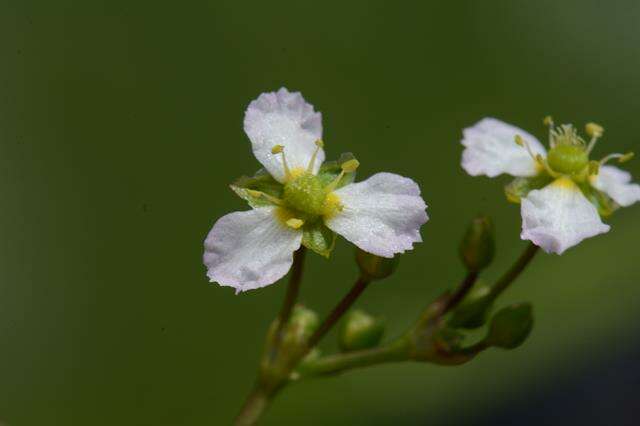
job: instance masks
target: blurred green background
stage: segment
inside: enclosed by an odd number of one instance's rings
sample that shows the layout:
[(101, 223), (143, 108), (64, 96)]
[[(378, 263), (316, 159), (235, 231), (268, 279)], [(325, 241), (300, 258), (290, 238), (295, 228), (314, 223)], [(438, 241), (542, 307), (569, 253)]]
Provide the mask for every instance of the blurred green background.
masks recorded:
[[(640, 2), (632, 1), (459, 1), (455, 2), (327, 1), (244, 2), (230, 1), (14, 1), (0, 3), (0, 198), (0, 420), (10, 425), (209, 425), (230, 423), (252, 382), (265, 328), (278, 311), (285, 283), (235, 296), (233, 290), (208, 283), (201, 261), (203, 239), (216, 219), (228, 212), (247, 208), (226, 186), (232, 179), (258, 169), (241, 126), (245, 106), (259, 94), (283, 86), (299, 91), (322, 112), (328, 158), (350, 150), (361, 160), (360, 178), (385, 170), (412, 177), (421, 185), (432, 219), (423, 229), (424, 243), (403, 258), (395, 276), (370, 288), (358, 305), (388, 318), (390, 336), (402, 331), (431, 299), (463, 276), (455, 250), (466, 223), (477, 212), (489, 213), (497, 222), (498, 257), (486, 278), (495, 279), (521, 251), (519, 210), (505, 201), (501, 186), (507, 181), (468, 177), (459, 167), (461, 129), (488, 115), (501, 118), (544, 138), (543, 116), (550, 113), (560, 122), (601, 122), (607, 130), (596, 154), (639, 149)], [(640, 206), (614, 214), (611, 233), (587, 241), (561, 257), (541, 255), (501, 302), (532, 301), (537, 324), (527, 344), (513, 352), (489, 351), (469, 365), (452, 369), (420, 364), (390, 365), (297, 385), (282, 393), (264, 420), (267, 425), (467, 424), (576, 374), (586, 374), (593, 362), (613, 356), (638, 340)], [(310, 255), (301, 300), (325, 314), (356, 277), (351, 248), (342, 240), (330, 261)], [(628, 168), (640, 177), (637, 160)], [(333, 334), (323, 346), (332, 348)]]

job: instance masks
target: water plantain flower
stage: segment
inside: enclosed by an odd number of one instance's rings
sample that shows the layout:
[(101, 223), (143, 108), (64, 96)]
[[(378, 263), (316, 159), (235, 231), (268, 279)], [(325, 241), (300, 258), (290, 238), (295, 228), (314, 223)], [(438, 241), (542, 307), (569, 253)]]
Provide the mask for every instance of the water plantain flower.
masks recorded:
[(640, 200), (640, 185), (631, 183), (631, 175), (625, 171), (607, 164), (610, 160), (628, 161), (634, 154), (610, 154), (598, 161), (588, 158), (605, 129), (594, 123), (588, 123), (585, 128), (589, 141), (583, 139), (572, 125), (555, 126), (551, 118), (547, 117), (544, 122), (549, 128), (549, 152), (535, 137), (521, 129), (493, 118), (485, 118), (471, 127), (464, 129), (462, 143), (465, 148), (462, 157), (462, 167), (472, 176), (484, 175), (490, 177), (506, 174), (516, 177), (505, 189), (507, 197), (510, 201), (521, 204), (522, 227), (521, 238), (532, 242), (548, 252), (560, 254), (585, 239), (609, 231), (610, 227), (601, 220), (620, 207), (626, 207)]
[(216, 222), (205, 240), (204, 261), (209, 279), (222, 285), (234, 287), (239, 292), (266, 286), (275, 282), (285, 275), (292, 265), (294, 252), (302, 245), (328, 258), (333, 247), (336, 233), (366, 251), (382, 257), (390, 257), (411, 249), (414, 242), (421, 242), (420, 228), (428, 219), (418, 185), (410, 179), (392, 173), (379, 173), (362, 182), (353, 183), (359, 163), (352, 155), (345, 155), (337, 162), (325, 162), (321, 115), (298, 93), (283, 88), (276, 92), (262, 94), (250, 104), (245, 114), (244, 129), (251, 142), (254, 155), (264, 168), (252, 177), (242, 177), (231, 186), (234, 191), (248, 202), (252, 210), (227, 214)]

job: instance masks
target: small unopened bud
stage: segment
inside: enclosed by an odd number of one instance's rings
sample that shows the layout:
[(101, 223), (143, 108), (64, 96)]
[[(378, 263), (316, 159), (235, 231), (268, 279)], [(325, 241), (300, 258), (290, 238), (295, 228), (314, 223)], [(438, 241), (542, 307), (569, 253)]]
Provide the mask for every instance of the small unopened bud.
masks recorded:
[(479, 280), (458, 306), (454, 310), (452, 316), (448, 321), (448, 325), (457, 328), (474, 329), (480, 327), (486, 323), (488, 313), (493, 303), (493, 298), (491, 294), (491, 287)]
[(591, 122), (585, 125), (585, 130), (588, 136), (592, 137), (599, 138), (603, 135), (604, 129), (603, 127), (595, 123)]
[(301, 305), (296, 305), (290, 317), (289, 322), (285, 328), (282, 343), (284, 347), (298, 347), (304, 343), (313, 333), (319, 327), (319, 317), (315, 312)]
[(483, 269), (489, 265), (493, 259), (495, 251), (494, 232), (492, 221), (486, 216), (478, 216), (470, 223), (460, 245), (460, 255), (461, 259), (469, 271), (477, 272)]
[(488, 334), (484, 341), (487, 345), (507, 349), (514, 349), (521, 345), (526, 339), (532, 330), (533, 322), (532, 306), (526, 303), (509, 306), (501, 310), (494, 315), (491, 321)]
[(391, 258), (386, 258), (380, 257), (357, 248), (356, 251), (356, 261), (360, 269), (361, 273), (364, 277), (373, 281), (383, 279), (391, 275), (396, 269), (398, 262), (398, 256)]
[(361, 310), (355, 310), (348, 313), (339, 332), (339, 347), (344, 352), (363, 349), (372, 348), (379, 344), (384, 334), (384, 325), (383, 321), (372, 316)]

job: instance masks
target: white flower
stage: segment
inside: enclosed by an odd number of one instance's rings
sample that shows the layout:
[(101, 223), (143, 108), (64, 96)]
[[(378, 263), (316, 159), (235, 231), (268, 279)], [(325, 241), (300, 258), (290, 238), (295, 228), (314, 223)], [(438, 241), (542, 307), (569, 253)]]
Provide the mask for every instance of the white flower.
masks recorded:
[(323, 166), (325, 155), (323, 149), (321, 115), (298, 93), (283, 88), (276, 92), (262, 94), (250, 104), (245, 115), (244, 128), (252, 144), (254, 156), (266, 169), (252, 178), (242, 178), (232, 188), (252, 206), (252, 210), (228, 214), (217, 221), (206, 238), (204, 260), (210, 281), (235, 288), (237, 292), (264, 287), (282, 278), (289, 270), (293, 261), (293, 253), (303, 245), (327, 257), (332, 248), (334, 231), (365, 251), (386, 258), (413, 248), (413, 243), (421, 241), (419, 229), (428, 219), (418, 185), (410, 179), (389, 173), (379, 173), (362, 182), (352, 184), (359, 162), (350, 156), (339, 163), (327, 163)]
[(587, 144), (569, 124), (554, 129), (551, 118), (545, 120), (550, 127), (549, 138), (550, 149), (548, 153), (540, 142), (533, 136), (521, 129), (492, 118), (485, 118), (470, 128), (464, 129), (462, 143), (465, 147), (462, 157), (462, 166), (471, 176), (484, 175), (491, 177), (507, 174), (517, 178), (506, 188), (509, 200), (521, 203), (522, 227), (521, 238), (532, 242), (548, 252), (560, 254), (585, 239), (609, 231), (610, 227), (602, 222), (601, 216), (609, 214), (621, 206), (628, 206), (640, 200), (640, 186), (632, 183), (630, 174), (615, 167), (606, 165), (609, 160), (618, 159), (622, 162), (631, 158), (630, 154), (612, 154), (599, 161), (589, 160), (589, 155), (604, 131), (601, 127), (593, 123), (587, 124), (586, 129), (591, 139)]

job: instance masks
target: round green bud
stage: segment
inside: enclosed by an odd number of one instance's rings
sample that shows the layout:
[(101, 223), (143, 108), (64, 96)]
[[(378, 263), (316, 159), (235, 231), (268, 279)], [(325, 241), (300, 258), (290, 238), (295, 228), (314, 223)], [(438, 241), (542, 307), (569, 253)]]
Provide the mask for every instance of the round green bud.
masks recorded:
[(478, 216), (470, 223), (462, 240), (459, 251), (461, 259), (469, 271), (477, 272), (489, 265), (493, 259), (495, 251), (494, 232), (492, 221), (488, 216)]
[(399, 260), (398, 256), (391, 258), (383, 258), (356, 248), (356, 261), (360, 269), (362, 275), (371, 280), (378, 280), (383, 279), (391, 275), (395, 270)]
[(514, 349), (521, 345), (526, 339), (530, 333), (533, 327), (533, 321), (532, 306), (527, 303), (523, 303), (510, 306), (502, 309), (493, 316), (490, 326), (488, 335), (485, 340), (485, 343), (491, 346), (498, 347), (505, 349)]
[(284, 333), (282, 343), (284, 347), (297, 347), (304, 343), (313, 333), (319, 327), (319, 317), (315, 312), (301, 305), (296, 305), (291, 315), (288, 323), (284, 330)]
[(555, 171), (566, 174), (576, 174), (584, 170), (588, 166), (589, 162), (588, 154), (582, 146), (561, 144), (556, 146), (549, 151), (547, 159), (550, 167)]
[(284, 184), (283, 200), (288, 206), (300, 212), (306, 213), (315, 216), (322, 214), (323, 212), (326, 195), (320, 180), (316, 176), (309, 173), (304, 173), (299, 176)]
[(372, 316), (361, 310), (354, 310), (348, 313), (339, 331), (339, 347), (343, 352), (371, 348), (377, 346), (380, 342), (384, 333), (384, 325), (383, 321)]

